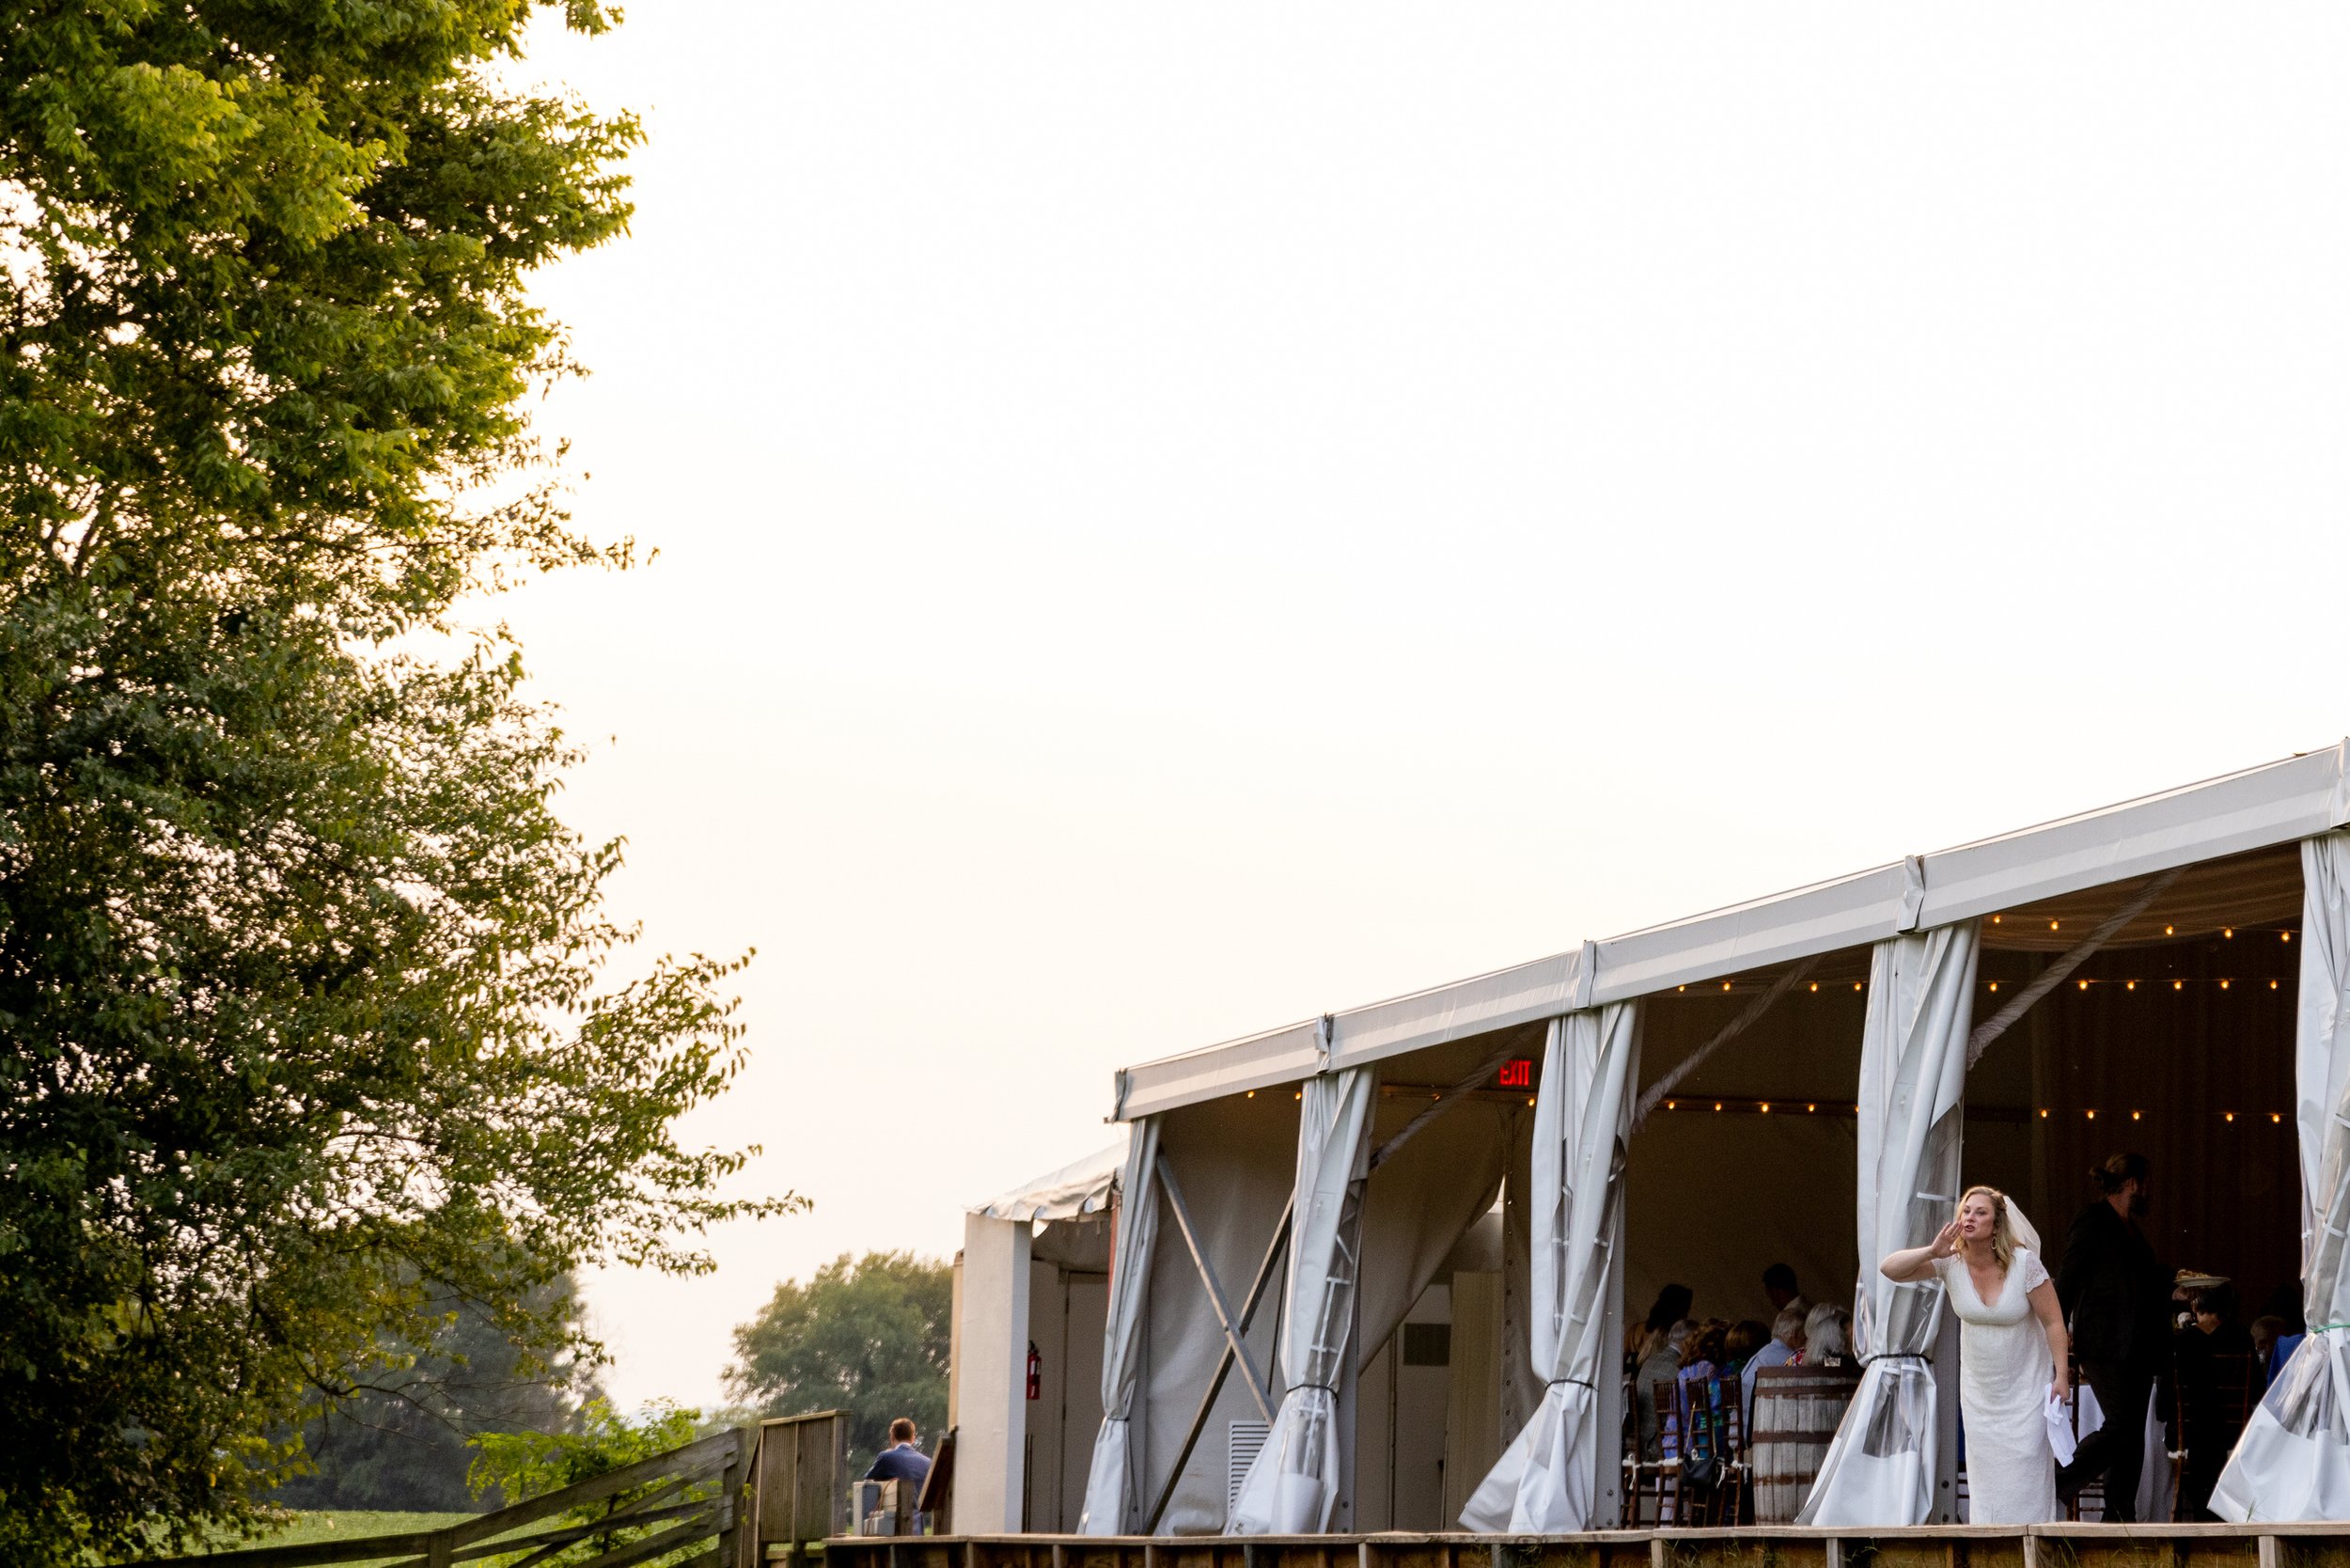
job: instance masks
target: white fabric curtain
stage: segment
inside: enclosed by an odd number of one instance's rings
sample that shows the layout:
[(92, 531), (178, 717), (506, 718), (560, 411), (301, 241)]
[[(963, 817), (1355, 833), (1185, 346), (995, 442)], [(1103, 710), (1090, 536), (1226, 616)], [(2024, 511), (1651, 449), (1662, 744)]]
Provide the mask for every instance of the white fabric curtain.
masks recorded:
[(1532, 1417), (1470, 1498), (1460, 1518), (1464, 1529), (1547, 1535), (1592, 1529), (1602, 1450), (1613, 1464), (1614, 1436), (1598, 1432), (1598, 1377), (1617, 1375), (1605, 1331), (1610, 1263), (1622, 1225), (1624, 1168), (1632, 1098), (1637, 1085), (1638, 1021), (1637, 1003), (1621, 1003), (1552, 1020), (1538, 1096), (1533, 1145), (1531, 1280), (1533, 1358), (1547, 1386)]
[(1149, 1117), (1134, 1126), (1121, 1182), (1104, 1346), (1102, 1389), (1104, 1415), (1096, 1438), (1078, 1529), (1080, 1534), (1111, 1535), (1128, 1533), (1139, 1506), (1133, 1417), (1140, 1384), (1145, 1340), (1144, 1324), (1160, 1204), (1156, 1173), (1160, 1136), (1160, 1120)]
[(1363, 1188), (1367, 1174), (1376, 1071), (1361, 1068), (1316, 1075), (1304, 1088), (1294, 1186), (1295, 1216), (1281, 1327), (1280, 1370), (1284, 1391), (1268, 1437), (1243, 1482), (1227, 1528), (1232, 1534), (1301, 1534), (1325, 1531), (1345, 1477), (1337, 1390), (1350, 1350), (1355, 1316)]
[(1860, 1270), (1855, 1307), (1855, 1345), (1865, 1372), (1797, 1523), (1844, 1528), (1920, 1526), (1932, 1516), (1936, 1475), (1936, 1387), (1930, 1360), (1943, 1292), (1938, 1279), (1896, 1285), (1878, 1267), (1892, 1251), (1927, 1244), (1954, 1213), (1960, 1169), (1963, 1091), (1978, 947), (1976, 923), (1969, 921), (1878, 942), (1873, 949), (1863, 1044), (1858, 1115), (1857, 1232)]
[(2256, 1409), (2215, 1488), (2209, 1507), (2232, 1523), (2350, 1519), (2350, 1256), (2345, 1256), (2345, 1232), (2350, 1232), (2350, 834), (2338, 831), (2303, 841), (2304, 903), (2296, 1038), (2297, 1132), (2302, 1172), (2304, 1312), (2309, 1331)]

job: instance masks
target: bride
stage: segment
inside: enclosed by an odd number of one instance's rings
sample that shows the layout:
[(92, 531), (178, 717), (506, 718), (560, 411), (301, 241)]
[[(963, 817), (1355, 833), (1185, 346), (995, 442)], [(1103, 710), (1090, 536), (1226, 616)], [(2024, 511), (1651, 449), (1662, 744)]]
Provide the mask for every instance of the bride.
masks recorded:
[(1944, 1227), (1930, 1246), (1899, 1250), (1882, 1261), (1881, 1271), (1896, 1282), (1914, 1282), (1938, 1276), (1960, 1324), (1961, 1397), (1972, 1524), (2049, 1523), (2057, 1517), (2053, 1457), (2045, 1426), (2044, 1403), (2067, 1395), (2068, 1341), (2055, 1290), (2036, 1250), (2037, 1237), (2023, 1228), (2032, 1246), (2020, 1245), (2007, 1197), (1980, 1184), (1963, 1194), (1956, 1219)]

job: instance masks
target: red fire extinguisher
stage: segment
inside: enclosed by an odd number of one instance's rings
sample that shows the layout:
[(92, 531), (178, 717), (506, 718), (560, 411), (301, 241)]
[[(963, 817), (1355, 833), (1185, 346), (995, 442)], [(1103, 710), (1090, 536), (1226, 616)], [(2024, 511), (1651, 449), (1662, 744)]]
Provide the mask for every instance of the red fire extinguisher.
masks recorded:
[(1042, 1366), (1042, 1357), (1035, 1341), (1030, 1341), (1026, 1359), (1026, 1400), (1035, 1401), (1041, 1398)]

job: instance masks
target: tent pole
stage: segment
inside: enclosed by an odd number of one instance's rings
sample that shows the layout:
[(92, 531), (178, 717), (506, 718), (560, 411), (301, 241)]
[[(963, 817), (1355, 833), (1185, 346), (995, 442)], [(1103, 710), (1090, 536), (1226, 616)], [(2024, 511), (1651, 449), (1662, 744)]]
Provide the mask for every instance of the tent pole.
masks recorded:
[[(1210, 1416), (1233, 1362), (1232, 1347), (1228, 1341), (1167, 1480), (1144, 1527), (1143, 1534), (1154, 1533)], [(1245, 1335), (1274, 1275), (1274, 1269), (1289, 1239), (1295, 1198), (1292, 1192), (1260, 1265), (1239, 1318), (1239, 1327)]]

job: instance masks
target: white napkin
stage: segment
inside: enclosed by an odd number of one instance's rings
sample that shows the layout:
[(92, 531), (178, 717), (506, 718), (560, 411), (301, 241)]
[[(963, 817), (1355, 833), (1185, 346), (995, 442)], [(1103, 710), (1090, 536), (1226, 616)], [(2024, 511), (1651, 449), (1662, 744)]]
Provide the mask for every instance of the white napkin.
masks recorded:
[(2044, 1409), (2044, 1421), (2052, 1450), (2058, 1465), (2069, 1465), (2074, 1459), (2076, 1451), (2070, 1407), (2066, 1400), (2057, 1394), (2052, 1384)]

